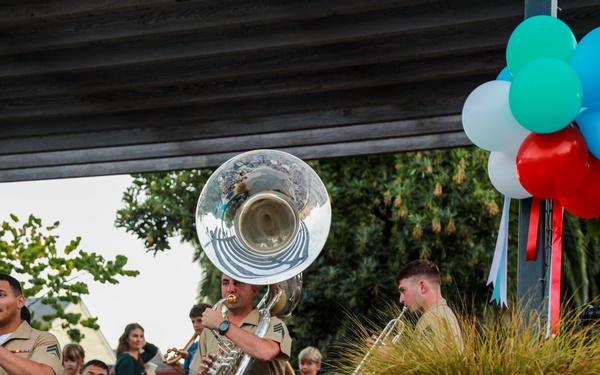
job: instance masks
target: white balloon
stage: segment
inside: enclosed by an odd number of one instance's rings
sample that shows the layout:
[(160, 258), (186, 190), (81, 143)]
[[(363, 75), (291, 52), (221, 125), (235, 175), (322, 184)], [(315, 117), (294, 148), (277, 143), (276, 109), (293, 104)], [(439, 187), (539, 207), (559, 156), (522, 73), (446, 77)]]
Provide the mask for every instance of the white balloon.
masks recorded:
[(531, 132), (519, 124), (512, 114), (509, 104), (509, 94), (511, 82), (500, 80), (485, 82), (470, 93), (464, 104), (462, 114), (462, 121), (464, 130), (468, 138), (477, 146), (488, 151), (499, 151), (516, 154), (522, 142)]
[(491, 152), (488, 161), (488, 175), (494, 187), (502, 194), (511, 198), (520, 199), (530, 198), (533, 195), (524, 189), (518, 178), (516, 164), (516, 154), (511, 154), (500, 152)]

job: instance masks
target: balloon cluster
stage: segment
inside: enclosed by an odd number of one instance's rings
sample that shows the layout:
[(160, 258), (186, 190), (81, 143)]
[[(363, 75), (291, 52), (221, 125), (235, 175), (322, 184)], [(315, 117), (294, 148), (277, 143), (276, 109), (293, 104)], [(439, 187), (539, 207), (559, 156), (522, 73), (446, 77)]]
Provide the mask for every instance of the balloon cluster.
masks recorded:
[(600, 217), (600, 27), (585, 35), (578, 44), (573, 33), (565, 23), (553, 17), (542, 15), (525, 19), (513, 32), (508, 42), (506, 52), (507, 65), (494, 81), (486, 82), (471, 92), (464, 105), (462, 115), (463, 127), (468, 138), (477, 146), (489, 151), (488, 174), (491, 182), (498, 191), (511, 198), (524, 199), (532, 196), (543, 199), (556, 199), (573, 215), (584, 218)]

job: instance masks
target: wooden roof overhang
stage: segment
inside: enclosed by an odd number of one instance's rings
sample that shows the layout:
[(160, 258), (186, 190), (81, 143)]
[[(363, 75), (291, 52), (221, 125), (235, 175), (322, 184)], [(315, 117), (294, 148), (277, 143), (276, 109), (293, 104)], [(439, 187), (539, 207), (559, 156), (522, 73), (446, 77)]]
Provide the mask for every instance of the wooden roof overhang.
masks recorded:
[[(524, 0), (401, 0), (204, 0), (200, 1), (152, 0), (3, 0), (0, 6), (0, 182), (136, 173), (214, 167), (242, 151), (263, 148), (282, 149), (306, 160), (471, 145), (461, 126), (461, 110), (467, 95), (480, 84), (494, 79), (505, 64), (505, 47), (511, 32), (524, 18)], [(566, 22), (579, 38), (600, 25), (600, 0), (572, 0), (561, 3), (558, 18)]]

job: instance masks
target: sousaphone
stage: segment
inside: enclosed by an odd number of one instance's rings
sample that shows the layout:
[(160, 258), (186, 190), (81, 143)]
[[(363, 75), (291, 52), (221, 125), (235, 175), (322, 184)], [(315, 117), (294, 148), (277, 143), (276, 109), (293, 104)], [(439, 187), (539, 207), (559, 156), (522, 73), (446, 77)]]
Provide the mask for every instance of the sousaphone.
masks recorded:
[[(219, 270), (236, 280), (253, 285), (268, 285), (268, 292), (258, 306), (266, 306), (266, 315), (259, 324), (256, 334), (268, 325), (269, 315), (282, 318), (290, 314), (299, 302), (302, 284), (302, 272), (317, 258), (327, 239), (331, 220), (331, 208), (328, 193), (322, 181), (313, 169), (302, 160), (285, 152), (273, 150), (256, 150), (241, 154), (227, 161), (216, 170), (207, 181), (199, 197), (196, 213), (196, 223), (198, 238), (206, 256)], [(245, 374), (251, 366), (249, 356), (245, 355), (236, 374)], [(214, 373), (222, 373), (222, 369), (230, 365), (224, 365)], [(234, 372), (228, 369), (225, 373)]]
[(196, 221), (198, 237), (206, 255), (219, 270), (237, 280), (256, 285), (270, 285), (290, 279), (302, 272), (316, 259), (326, 242), (331, 220), (331, 206), (325, 186), (314, 170), (299, 158), (281, 151), (269, 150), (256, 150), (241, 154), (227, 161), (214, 172), (205, 185), (199, 198), (196, 213)]

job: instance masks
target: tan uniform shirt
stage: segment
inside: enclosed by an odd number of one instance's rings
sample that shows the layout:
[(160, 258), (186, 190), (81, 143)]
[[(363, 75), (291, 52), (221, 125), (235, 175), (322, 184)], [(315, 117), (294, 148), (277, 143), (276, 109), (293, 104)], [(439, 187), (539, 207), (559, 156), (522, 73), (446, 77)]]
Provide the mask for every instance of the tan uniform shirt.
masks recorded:
[(452, 342), (462, 351), (464, 347), (461, 330), (456, 317), (454, 313), (447, 304), (445, 299), (442, 298), (434, 303), (427, 312), (423, 314), (417, 323), (415, 330), (418, 334), (421, 334), (433, 343), (438, 347), (442, 347)]
[[(48, 332), (40, 331), (31, 328), (27, 322), (23, 321), (16, 331), (12, 333), (6, 342), (2, 346), (8, 350), (14, 352), (14, 354), (38, 363), (49, 365), (54, 371), (56, 375), (63, 375), (63, 370), (61, 350), (59, 343), (55, 336)], [(6, 371), (2, 368), (0, 363), (0, 375), (8, 375)]]
[[(285, 375), (285, 365), (290, 357), (292, 341), (286, 325), (281, 320), (276, 317), (271, 317), (270, 325), (264, 337), (280, 344), (280, 353), (273, 361), (267, 362), (258, 360), (254, 360), (249, 375)], [(206, 356), (208, 352), (215, 353), (219, 353), (218, 342), (213, 333), (210, 329), (205, 329), (200, 336), (198, 350), (189, 368), (199, 372), (202, 364), (202, 357)], [(257, 328), (260, 317), (259, 310), (255, 308), (248, 316), (246, 316), (239, 326), (246, 331), (254, 333)]]

